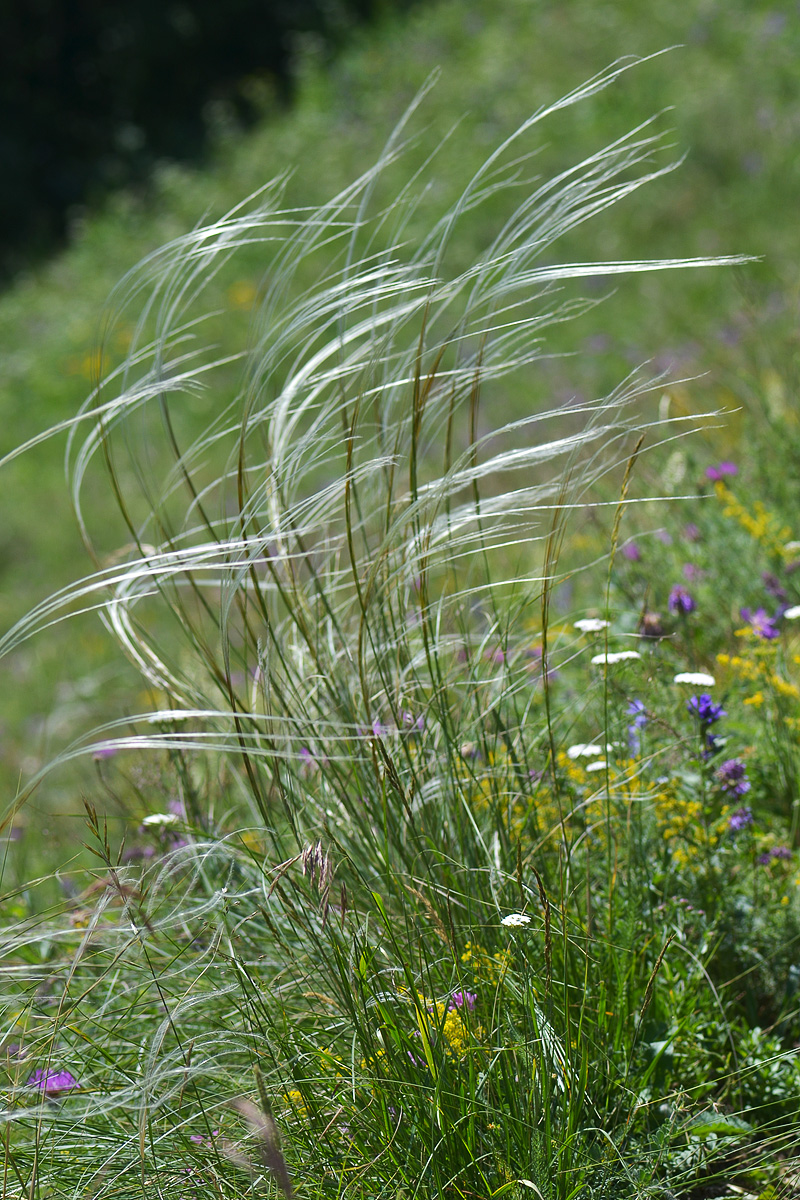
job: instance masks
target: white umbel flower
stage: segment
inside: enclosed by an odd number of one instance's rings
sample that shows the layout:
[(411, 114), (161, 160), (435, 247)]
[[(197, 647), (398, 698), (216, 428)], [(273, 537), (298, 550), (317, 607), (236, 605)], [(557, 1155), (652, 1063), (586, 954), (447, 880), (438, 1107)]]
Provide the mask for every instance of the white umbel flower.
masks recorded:
[(180, 818), (174, 813), (155, 813), (147, 816), (142, 820), (141, 824), (146, 827), (155, 826), (162, 827), (177, 824)]
[(674, 675), (674, 682), (686, 684), (693, 686), (714, 686), (716, 682), (714, 677), (709, 674), (702, 672), (684, 672)]
[(583, 757), (592, 757), (602, 753), (602, 747), (592, 744), (576, 744), (569, 747), (566, 752), (568, 758), (574, 760)]
[(782, 615), (784, 619), (793, 620), (800, 618), (800, 604), (786, 609)]
[(573, 627), (584, 633), (596, 633), (611, 626), (609, 621), (597, 618), (585, 618), (575, 622)]
[(514, 927), (520, 927), (528, 925), (531, 919), (529, 916), (523, 913), (510, 913), (501, 919), (501, 924), (505, 926)]
[(637, 652), (632, 650), (621, 651), (599, 654), (592, 657), (591, 662), (593, 664), (611, 665), (622, 661), (640, 659), (641, 655)]

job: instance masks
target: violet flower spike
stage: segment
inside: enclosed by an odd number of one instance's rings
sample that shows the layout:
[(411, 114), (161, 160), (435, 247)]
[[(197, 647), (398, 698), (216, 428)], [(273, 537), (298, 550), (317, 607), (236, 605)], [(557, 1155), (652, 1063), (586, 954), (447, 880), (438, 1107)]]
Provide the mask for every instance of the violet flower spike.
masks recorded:
[(728, 827), (731, 833), (737, 833), (753, 824), (753, 814), (751, 809), (745, 806), (740, 808), (730, 815), (728, 822)]
[(686, 616), (695, 610), (696, 604), (690, 592), (683, 585), (678, 584), (673, 587), (670, 592), (668, 602), (669, 611), (677, 615)]
[(690, 715), (696, 716), (702, 725), (709, 726), (727, 715), (721, 705), (716, 703), (708, 693), (702, 693), (697, 696), (693, 696), (686, 702), (686, 708)]
[(716, 778), (724, 789), (731, 795), (740, 796), (749, 791), (751, 786), (746, 776), (746, 765), (741, 759), (728, 759), (720, 765), (716, 772)]

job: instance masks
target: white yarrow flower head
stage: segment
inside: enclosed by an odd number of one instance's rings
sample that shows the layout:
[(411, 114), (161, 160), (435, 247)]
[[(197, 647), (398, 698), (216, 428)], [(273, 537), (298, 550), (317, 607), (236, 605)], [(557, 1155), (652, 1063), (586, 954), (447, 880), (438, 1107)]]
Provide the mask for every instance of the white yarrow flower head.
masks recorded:
[(529, 916), (523, 913), (510, 913), (501, 919), (501, 924), (510, 927), (520, 927), (528, 925), (531, 919)]
[(587, 765), (585, 769), (587, 773), (597, 772), (606, 769), (606, 759), (601, 759)]
[(784, 619), (793, 620), (800, 618), (800, 605), (796, 605), (785, 610), (782, 615)]
[(687, 684), (693, 686), (697, 686), (708, 687), (715, 686), (716, 681), (714, 677), (709, 674), (702, 672), (685, 672), (674, 675), (674, 683), (681, 684)]
[(591, 660), (592, 664), (612, 665), (623, 661), (641, 659), (640, 653), (632, 650), (624, 650), (622, 651), (604, 653), (593, 656)]
[(156, 826), (161, 827), (177, 824), (180, 818), (174, 813), (156, 813), (150, 814), (144, 818), (141, 823), (144, 827)]
[(575, 622), (573, 627), (584, 633), (597, 633), (611, 626), (609, 621), (597, 618), (585, 618)]
[(583, 757), (593, 757), (602, 753), (602, 747), (592, 744), (576, 744), (569, 747), (566, 752), (568, 758), (574, 760)]

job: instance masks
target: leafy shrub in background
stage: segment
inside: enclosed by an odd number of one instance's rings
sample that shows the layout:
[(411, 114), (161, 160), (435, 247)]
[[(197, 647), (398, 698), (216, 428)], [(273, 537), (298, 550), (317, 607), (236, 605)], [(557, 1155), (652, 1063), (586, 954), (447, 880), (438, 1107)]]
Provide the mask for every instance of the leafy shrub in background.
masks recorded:
[[(28, 880), (6, 901), (8, 1162), (16, 1187), (39, 1196), (256, 1195), (269, 1186), (327, 1196), (670, 1196), (708, 1185), (779, 1179), (778, 1162), (794, 1153), (797, 899), (792, 811), (770, 791), (775, 730), (790, 730), (792, 610), (764, 611), (746, 564), (787, 555), (784, 529), (723, 488), (695, 515), (689, 546), (715, 560), (706, 520), (749, 542), (723, 581), (728, 607), (713, 607), (679, 565), (683, 544), (648, 529), (630, 491), (643, 434), (665, 430), (649, 403), (652, 385), (637, 374), (610, 396), (501, 422), (504, 379), (537, 363), (544, 329), (581, 311), (573, 279), (712, 262), (553, 264), (557, 237), (657, 176), (658, 138), (642, 127), (551, 181), (534, 178), (528, 138), (552, 109), (538, 113), (495, 152), (420, 242), (406, 243), (419, 182), (386, 199), (381, 171), (403, 151), (401, 126), (375, 169), (319, 210), (284, 210), (279, 190), (153, 254), (121, 287), (115, 313), (139, 307), (128, 356), (69, 423), (72, 497), (98, 572), (37, 608), (2, 640), (6, 652), (77, 605), (94, 607), (143, 677), (155, 708), (108, 725), (66, 750), (59, 762), (92, 752), (107, 791), (132, 817), (124, 845), (88, 804), (88, 838), (101, 870), (70, 883), (69, 914), (41, 912)], [(268, 263), (250, 343), (238, 356), (215, 356), (213, 336), (226, 315), (204, 306), (238, 253), (263, 246)], [(452, 252), (459, 221), (475, 207), (504, 193), (519, 202), (471, 264)], [(108, 470), (123, 529), (82, 500), (97, 463)], [(564, 548), (575, 512), (598, 518), (599, 534), (574, 563)], [(552, 107), (573, 104), (615, 81), (618, 65)], [(643, 574), (649, 545), (661, 546), (658, 570)], [(787, 797), (795, 752), (784, 741)], [(741, 595), (740, 627), (723, 618)]]

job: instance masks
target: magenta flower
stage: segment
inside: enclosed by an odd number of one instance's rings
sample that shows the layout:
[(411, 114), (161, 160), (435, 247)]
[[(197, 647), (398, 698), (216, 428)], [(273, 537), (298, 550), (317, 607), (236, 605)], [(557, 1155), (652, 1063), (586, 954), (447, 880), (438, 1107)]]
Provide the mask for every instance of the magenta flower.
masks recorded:
[(190, 1134), (189, 1139), (193, 1144), (209, 1147), (213, 1147), (213, 1139), (219, 1135), (220, 1131), (221, 1130), (217, 1129), (211, 1131), (208, 1138), (198, 1134)]
[(709, 466), (705, 472), (706, 478), (713, 482), (718, 481), (727, 476), (734, 476), (738, 474), (738, 468), (735, 463), (728, 461), (723, 461), (715, 467)]
[(37, 1068), (27, 1081), (27, 1086), (39, 1088), (46, 1097), (57, 1097), (80, 1086), (78, 1082), (70, 1072), (65, 1070), (45, 1070), (41, 1068)]
[(624, 544), (621, 549), (621, 553), (623, 557), (632, 562), (636, 562), (640, 561), (642, 556), (639, 547), (633, 540)]
[(451, 1011), (465, 1007), (469, 1012), (473, 1011), (477, 995), (468, 991), (457, 991), (452, 994), (449, 1009)]
[(92, 757), (94, 761), (102, 761), (110, 758), (116, 755), (118, 751), (116, 747), (105, 745), (107, 746), (98, 746), (93, 752)]

